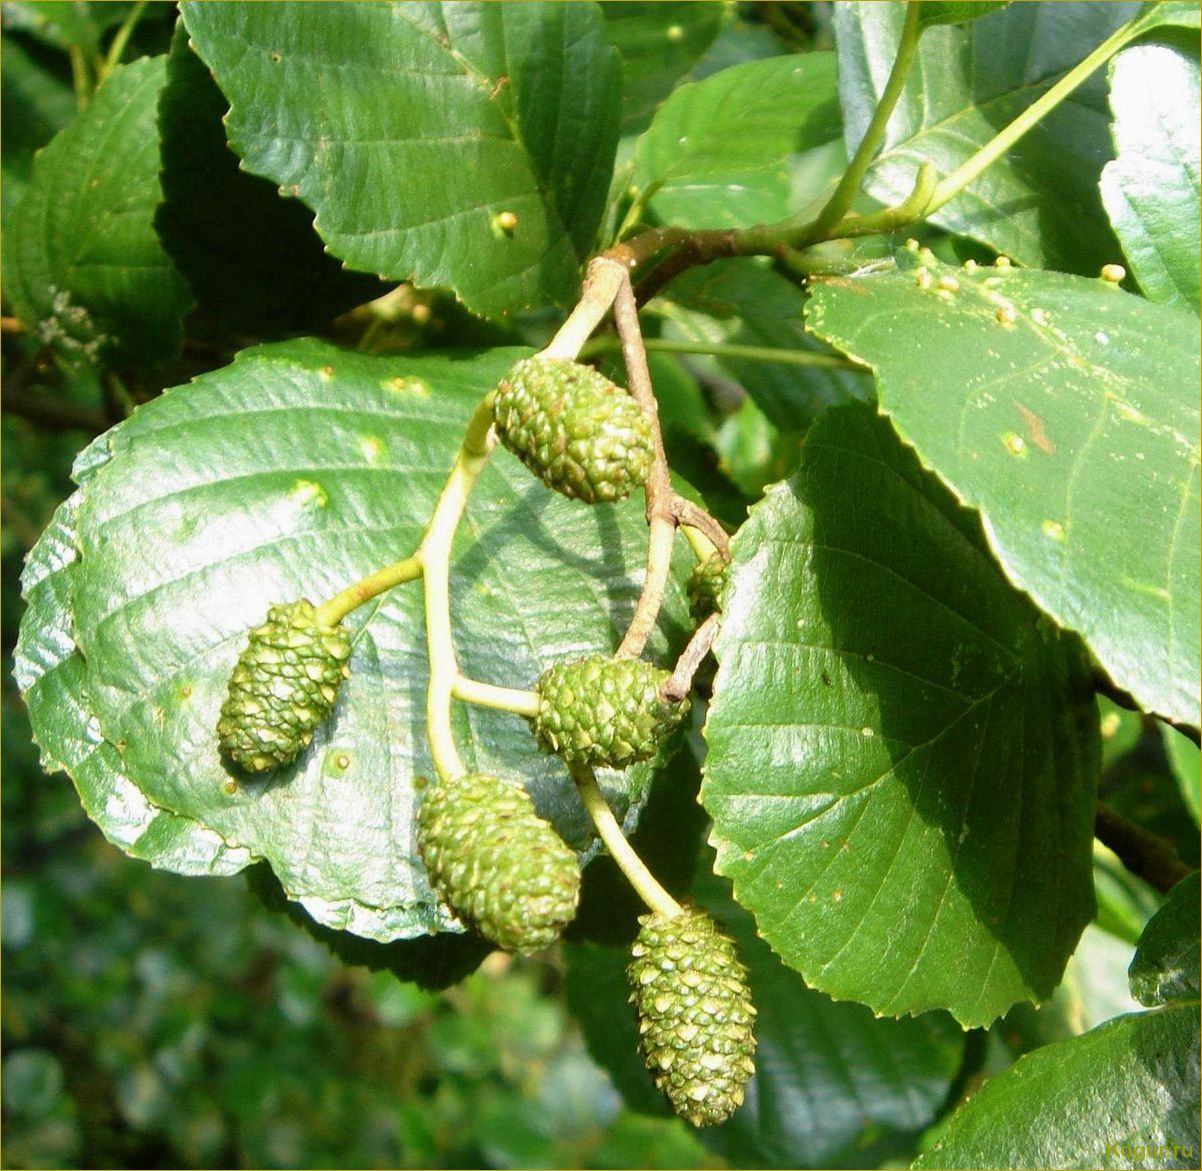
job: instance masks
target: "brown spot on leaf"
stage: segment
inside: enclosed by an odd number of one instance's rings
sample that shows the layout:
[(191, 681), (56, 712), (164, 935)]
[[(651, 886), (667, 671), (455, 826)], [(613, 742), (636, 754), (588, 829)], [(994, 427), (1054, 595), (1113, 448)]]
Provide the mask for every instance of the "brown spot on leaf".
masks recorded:
[(1054, 443), (1047, 435), (1041, 417), (1021, 404), (1017, 404), (1019, 412), (1022, 417), (1031, 441), (1038, 449), (1046, 454), (1055, 454), (1057, 449)]

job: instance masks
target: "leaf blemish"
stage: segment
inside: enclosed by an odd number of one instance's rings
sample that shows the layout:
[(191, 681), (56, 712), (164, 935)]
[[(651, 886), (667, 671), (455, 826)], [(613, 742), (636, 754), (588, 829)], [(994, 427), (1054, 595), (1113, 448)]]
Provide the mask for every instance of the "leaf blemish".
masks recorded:
[(329, 503), (329, 495), (322, 486), (316, 482), (301, 479), (295, 482), (289, 491), (289, 499), (302, 507), (312, 506), (318, 508), (326, 508)]
[(385, 450), (385, 445), (382, 440), (375, 436), (364, 435), (359, 437), (358, 444), (360, 451), (367, 462), (373, 464), (378, 463)]
[(1026, 452), (1026, 442), (1022, 437), (1012, 432), (1007, 432), (1002, 437), (1003, 444), (1009, 453), (1016, 456), (1025, 456)]
[(1041, 529), (1044, 534), (1051, 539), (1058, 541), (1063, 541), (1065, 535), (1063, 525), (1059, 522), (1049, 519), (1045, 519), (1041, 525)]
[(400, 376), (385, 381), (381, 384), (385, 389), (398, 394), (422, 399), (429, 398), (431, 393), (429, 386), (421, 378)]
[(1055, 454), (1057, 449), (1053, 441), (1047, 436), (1041, 417), (1021, 404), (1016, 404), (1025, 424), (1031, 440), (1038, 449), (1046, 454)]

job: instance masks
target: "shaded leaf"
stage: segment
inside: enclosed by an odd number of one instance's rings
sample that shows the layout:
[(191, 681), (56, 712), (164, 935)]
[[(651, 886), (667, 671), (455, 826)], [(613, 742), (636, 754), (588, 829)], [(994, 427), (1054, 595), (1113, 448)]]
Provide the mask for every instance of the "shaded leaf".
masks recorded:
[(1048, 997), (1093, 910), (1091, 850), (1099, 745), (1091, 677), (1076, 639), (1058, 633), (1003, 576), (989, 556), (977, 516), (961, 507), (870, 408), (857, 405), (829, 411), (809, 430), (796, 476), (768, 493), (736, 536), (722, 629), (714, 651), (720, 664), (705, 733), (710, 746), (701, 798), (713, 818), (719, 870), (734, 880), (736, 898), (755, 915), (761, 935), (812, 987), (896, 1015), (946, 1007), (964, 1025), (986, 1024), (1017, 1002)]
[[(489, 317), (574, 298), (604, 203), (616, 143), (620, 96), (618, 54), (606, 45), (600, 12), (591, 4), (345, 3), (323, 7), (185, 2), (182, 14), (194, 47), (212, 70), (229, 103), (228, 138), (250, 172), (267, 177), (316, 211), (316, 227), (332, 253), (355, 269), (452, 289), (472, 311)], [(504, 211), (516, 216), (516, 226), (503, 228), (497, 218)]]
[(645, 129), (657, 107), (707, 50), (722, 27), (725, 14), (724, 5), (708, 0), (610, 0), (601, 4), (607, 42), (619, 51), (623, 65), (623, 90), (621, 132), (628, 135)]
[(299, 201), (283, 199), (273, 183), (240, 170), (237, 156), (228, 148), (223, 121), (229, 106), (201, 60), (189, 49), (182, 24), (177, 27), (167, 65), (167, 79), (158, 106), (164, 200), (156, 215), (156, 226), (165, 245), (200, 302), (234, 330), (268, 336), (319, 326), (342, 312), (382, 294), (386, 287), (370, 275), (350, 272), (326, 252), (313, 226), (313, 213)]
[(789, 211), (790, 184), (784, 157), (826, 143), (838, 136), (840, 124), (833, 53), (812, 53), (800, 56), (775, 57), (733, 66), (703, 80), (683, 85), (667, 99), (635, 146), (631, 184), (663, 221), (686, 228), (742, 227), (783, 218)]
[[(1135, 3), (1070, 4), (1054, 3), (1013, 3), (967, 25), (930, 28), (924, 33), (912, 72), (890, 122), (884, 147), (867, 176), (866, 191), (885, 204), (896, 204), (910, 192), (919, 163), (930, 160), (941, 175), (949, 175), (1139, 9)], [(1028, 265), (1091, 273), (1117, 258), (1116, 242), (1106, 223), (1096, 185), (1101, 167), (1112, 156), (1104, 74), (1085, 82), (964, 191), (930, 217), (939, 227), (980, 241)], [(902, 4), (848, 2), (834, 6), (845, 139), (850, 154), (862, 138), (894, 59), (904, 16)]]
[(1130, 969), (1130, 981), (1133, 994), (1143, 1003), (1150, 1006), (1199, 997), (1199, 970), (1202, 963), (1199, 935), (1199, 907), (1200, 895), (1199, 872), (1195, 872), (1173, 886), (1166, 903), (1149, 922), (1140, 938)]
[[(989, 543), (1011, 579), (1059, 623), (1079, 632), (1113, 680), (1146, 709), (1195, 726), (1199, 723), (1199, 597), (1199, 324), (1196, 316), (1125, 293), (1102, 281), (1017, 269), (964, 271), (903, 251), (894, 272), (818, 285), (807, 310), (808, 324), (817, 334), (875, 369), (879, 402), (902, 436), (966, 503), (983, 511)], [(953, 281), (957, 292), (939, 288), (939, 281)]]
[(23, 193), (31, 175), (34, 152), (44, 146), (73, 119), (78, 110), (71, 84), (55, 70), (44, 54), (33, 53), (13, 37), (3, 38), (3, 72), (0, 76), (0, 91), (4, 114), (4, 133), (0, 148), (0, 165), (3, 182), (0, 193), (5, 221)]
[(919, 6), (919, 26), (924, 29), (935, 25), (965, 23), (979, 18), (997, 9), (1005, 7), (1009, 0), (925, 0)]
[(1202, 757), (1199, 747), (1178, 731), (1167, 726), (1162, 726), (1161, 730), (1170, 767), (1178, 782), (1184, 803), (1198, 824), (1202, 798), (1200, 791), (1202, 784)]
[(85, 110), (36, 157), (29, 187), (11, 216), (4, 262), (5, 289), (22, 321), (67, 362), (95, 364), (106, 361), (151, 362), (171, 356), (179, 349), (182, 316), (189, 304), (188, 291), (153, 230), (154, 210), (160, 200), (155, 106), (165, 75), (165, 58), (148, 58), (115, 69)]
[(1117, 1018), (1081, 1036), (1040, 1048), (993, 1078), (955, 1113), (925, 1154), (914, 1163), (915, 1168), (1011, 1167), (1187, 1168), (1197, 1164), (1199, 1124), (1198, 1002), (1194, 1001)]
[[(523, 351), (493, 351), (477, 357), (374, 358), (310, 341), (245, 350), (236, 362), (150, 404), (83, 454), (77, 467), (83, 481), (74, 534), (80, 562), (71, 575), (72, 635), (86, 658), (88, 701), (107, 742), (119, 748), (126, 772), (153, 804), (199, 822), (226, 841), (270, 861), (285, 890), (321, 923), (387, 941), (449, 926), (413, 855), (412, 816), (418, 779), (434, 775), (424, 735), (425, 654), (420, 586), (401, 587), (352, 616), (356, 648), (336, 714), (295, 766), (260, 779), (232, 775), (218, 756), (213, 731), (229, 673), (249, 627), (261, 621), (270, 602), (304, 596), (321, 599), (416, 546), (450, 466), (472, 407)], [(645, 525), (638, 505), (590, 508), (547, 493), (509, 454), (499, 451), (477, 488), (460, 535), (453, 584), (457, 641), (464, 670), (475, 678), (527, 687), (554, 658), (611, 648), (633, 609), (637, 588), (630, 575), (644, 564)], [(524, 722), (505, 713), (458, 707), (455, 720), (467, 766), (522, 778), (541, 809), (578, 850), (590, 845), (591, 827), (560, 763), (537, 753)], [(635, 815), (651, 773), (646, 767), (604, 780), (620, 815)], [(684, 634), (682, 590), (673, 586), (664, 620), (677, 642)], [(26, 622), (52, 625), (54, 617), (34, 605)], [(662, 635), (650, 653), (664, 655)]]
[(1202, 184), (1202, 147), (1199, 130), (1199, 57), (1196, 43), (1190, 48), (1151, 43), (1129, 46), (1112, 61), (1110, 101), (1114, 114), (1115, 160), (1107, 164), (1101, 176), (1101, 191), (1106, 210), (1141, 289), (1149, 299), (1199, 311), (1200, 298), (1199, 254), (1202, 249), (1198, 194)]

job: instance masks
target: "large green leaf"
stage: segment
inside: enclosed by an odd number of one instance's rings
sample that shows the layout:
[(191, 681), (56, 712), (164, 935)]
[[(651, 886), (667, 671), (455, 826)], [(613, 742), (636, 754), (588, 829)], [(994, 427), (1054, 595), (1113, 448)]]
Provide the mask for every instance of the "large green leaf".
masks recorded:
[[(712, 855), (706, 850), (694, 894), (736, 939), (742, 961), (746, 964), (757, 1014), (756, 1073), (747, 1088), (746, 1102), (723, 1127), (700, 1132), (702, 1139), (736, 1167), (797, 1167), (874, 1166), (886, 1151), (905, 1150), (907, 1139), (932, 1121), (943, 1103), (963, 1056), (963, 1035), (947, 1017), (933, 1014), (905, 1021), (878, 1020), (863, 1006), (836, 1002), (812, 990), (757, 937), (754, 921), (731, 900), (727, 884), (707, 873)], [(626, 951), (594, 945), (572, 946), (568, 951), (567, 1002), (581, 1024), (592, 1054), (606, 1069), (630, 1106), (643, 1112), (662, 1113), (668, 1111), (636, 1051), (637, 1035), (624, 968), (629, 959)]]
[(707, 0), (609, 0), (600, 5), (605, 18), (605, 39), (621, 53), (624, 78), (621, 129), (623, 134), (637, 133), (645, 128), (657, 107), (707, 50), (722, 26), (725, 12), (724, 5)]
[(5, 290), (19, 318), (68, 362), (127, 361), (145, 363), (168, 357), (179, 349), (182, 314), (190, 304), (187, 289), (153, 230), (153, 215), (160, 198), (155, 107), (165, 74), (165, 58), (149, 58), (115, 69), (86, 110), (57, 136), (36, 158), (30, 185), (11, 216), (4, 254)]
[(1199, 898), (1200, 892), (1199, 873), (1195, 872), (1174, 886), (1164, 907), (1150, 920), (1141, 936), (1130, 969), (1130, 980), (1133, 993), (1143, 1004), (1156, 1005), (1184, 999), (1198, 1000), (1200, 963)]
[(1090, 673), (1075, 637), (1061, 634), (1005, 579), (989, 556), (977, 516), (959, 505), (869, 407), (855, 405), (829, 411), (808, 432), (798, 473), (758, 504), (737, 536), (723, 623), (715, 649), (720, 664), (706, 728), (710, 749), (701, 799), (713, 817), (719, 865), (769, 944), (815, 988), (896, 1015), (946, 1007), (966, 1026), (988, 1023), (1016, 1002), (1049, 996), (1093, 911), (1091, 849), (1099, 744)]
[[(452, 289), (472, 311), (492, 317), (573, 298), (604, 204), (617, 136), (620, 93), (618, 54), (605, 44), (603, 21), (595, 5), (527, 3), (344, 3), (319, 7), (293, 3), (256, 5), (218, 2), (183, 4), (183, 15), (193, 46), (212, 70), (229, 103), (228, 138), (250, 172), (267, 177), (316, 211), (316, 228), (333, 253), (355, 269)], [(511, 212), (517, 223), (505, 228), (496, 217)]]
[[(803, 319), (804, 294), (790, 280), (750, 259), (730, 259), (693, 270), (674, 281), (657, 304), (668, 321), (665, 337), (693, 342), (730, 344), (788, 351), (830, 352), (806, 331)], [(713, 363), (736, 379), (775, 426), (785, 430), (801, 430), (828, 406), (872, 395), (871, 381), (864, 373), (753, 358), (719, 357)]]
[[(892, 205), (909, 194), (919, 163), (929, 161), (945, 176), (984, 145), (1139, 8), (1135, 3), (1052, 3), (1013, 3), (968, 25), (929, 28), (923, 35), (913, 70), (890, 122), (884, 148), (869, 173), (865, 188), (878, 199)], [(1103, 263), (1118, 259), (1116, 242), (1108, 228), (1097, 188), (1099, 172), (1111, 153), (1104, 75), (1099, 74), (1077, 89), (984, 174), (931, 218), (942, 227), (981, 241), (1027, 264), (1094, 274)], [(899, 41), (904, 5), (850, 2), (834, 6), (845, 138), (850, 152), (860, 142), (889, 72)]]
[(1040, 1048), (988, 1082), (953, 1117), (914, 1168), (1196, 1168), (1199, 1139), (1198, 1004), (1197, 1000), (1115, 1019), (1079, 1037)]
[(1199, 140), (1199, 57), (1196, 41), (1193, 47), (1152, 43), (1132, 46), (1118, 55), (1112, 63), (1110, 101), (1114, 114), (1113, 132), (1117, 157), (1104, 168), (1100, 186), (1105, 207), (1141, 289), (1150, 299), (1198, 310), (1200, 302), (1199, 254), (1202, 250), (1198, 192), (1202, 186), (1202, 147)]
[(35, 737), (41, 748), (41, 764), (48, 771), (63, 770), (72, 776), (84, 808), (109, 840), (133, 856), (183, 874), (228, 874), (238, 871), (251, 860), (247, 850), (229, 847), (214, 831), (152, 805), (128, 775), (116, 747), (105, 739), (89, 703), (85, 663), (74, 644), (71, 615), (71, 578), (78, 566), (74, 517), (80, 499), (78, 492), (61, 506), (29, 556), (21, 581), (29, 607), (16, 650), (14, 675), (25, 699)]
[(663, 104), (635, 147), (631, 185), (664, 222), (688, 228), (743, 227), (784, 217), (789, 212), (790, 184), (785, 161), (787, 156), (837, 139), (840, 126), (833, 53), (822, 52), (748, 62), (728, 68), (701, 81), (680, 86)]
[[(1195, 315), (1124, 293), (1102, 281), (1017, 269), (960, 271), (936, 264), (903, 251), (897, 269), (858, 280), (826, 282), (817, 288), (807, 308), (807, 322), (819, 336), (870, 364), (875, 370), (879, 402), (901, 434), (966, 503), (982, 510), (991, 546), (1011, 579), (1060, 623), (1081, 633), (1104, 668), (1149, 711), (1197, 726), (1199, 719), (1200, 636), (1199, 597), (1199, 323)], [(954, 281), (955, 292), (938, 287)]]
[(223, 121), (229, 106), (201, 60), (189, 48), (182, 24), (177, 26), (167, 66), (167, 81), (159, 100), (158, 120), (161, 137), (163, 201), (156, 218), (157, 230), (201, 304), (235, 330), (263, 337), (316, 327), (352, 307), (380, 295), (386, 288), (370, 275), (348, 271), (325, 250), (313, 227), (313, 213), (299, 201), (283, 198), (271, 182), (239, 169), (237, 156), (228, 148)]
[[(229, 673), (249, 627), (261, 621), (269, 602), (302, 596), (322, 598), (416, 546), (474, 405), (520, 352), (494, 351), (475, 357), (373, 358), (309, 341), (245, 350), (236, 363), (154, 401), (83, 454), (73, 536), (79, 559), (69, 575), (74, 640), (86, 662), (86, 700), (107, 743), (117, 748), (125, 772), (154, 806), (198, 822), (229, 845), (270, 861), (286, 892), (324, 924), (387, 940), (448, 926), (413, 855), (412, 822), (416, 779), (433, 775), (424, 735), (425, 649), (420, 586), (401, 587), (350, 619), (357, 636), (352, 671), (334, 719), (291, 771), (263, 780), (231, 776), (218, 755), (213, 730)], [(484, 473), (461, 529), (453, 582), (457, 643), (464, 670), (475, 678), (528, 687), (550, 660), (611, 646), (633, 610), (647, 532), (637, 503), (591, 509), (549, 493), (503, 451)], [(467, 764), (521, 779), (565, 838), (582, 850), (591, 844), (589, 822), (559, 762), (538, 754), (522, 721), (503, 713), (459, 707), (455, 722)], [(634, 818), (651, 774), (647, 766), (603, 781), (620, 814)], [(673, 586), (664, 621), (677, 642), (684, 634), (681, 590)], [(31, 606), (26, 624), (53, 627), (61, 597)], [(34, 718), (60, 737), (75, 717), (38, 709)], [(658, 635), (651, 650), (663, 655), (666, 640)]]

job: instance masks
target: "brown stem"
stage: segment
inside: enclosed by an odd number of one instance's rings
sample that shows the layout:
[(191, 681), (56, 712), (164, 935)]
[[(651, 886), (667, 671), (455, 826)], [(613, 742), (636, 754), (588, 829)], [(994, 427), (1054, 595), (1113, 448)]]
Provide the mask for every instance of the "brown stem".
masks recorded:
[(1182, 863), (1173, 844), (1128, 820), (1099, 801), (1096, 809), (1095, 832), (1097, 839), (1114, 852), (1127, 869), (1143, 879), (1161, 893), (1166, 893), (1178, 882), (1192, 872), (1192, 868)]
[(16, 334), (24, 332), (24, 327), (22, 323), (18, 318), (11, 316), (0, 316), (0, 333), (5, 333)]
[(651, 425), (654, 459), (645, 484), (646, 512), (649, 528), (647, 567), (643, 587), (629, 627), (616, 653), (617, 657), (638, 658), (656, 625), (669, 574), (676, 519), (672, 504), (674, 496), (658, 418), (658, 411), (638, 321), (638, 308), (629, 278), (624, 275), (614, 302), (614, 314), (626, 367), (631, 395), (647, 415)]
[[(1094, 690), (1125, 710), (1138, 712), (1142, 710), (1137, 700), (1128, 692), (1118, 687), (1102, 669), (1094, 668), (1093, 679)], [(1162, 716), (1158, 718), (1184, 735), (1196, 745), (1200, 745), (1200, 733), (1197, 727)]]
[(730, 538), (720, 522), (707, 511), (686, 498), (674, 493), (672, 503), (673, 514), (679, 524), (687, 525), (697, 529), (704, 533), (723, 556), (726, 561), (730, 561)]
[(679, 657), (671, 675), (662, 685), (659, 692), (661, 699), (671, 702), (679, 702), (689, 693), (696, 672), (712, 647), (720, 626), (719, 614), (713, 613), (696, 629), (685, 649)]

